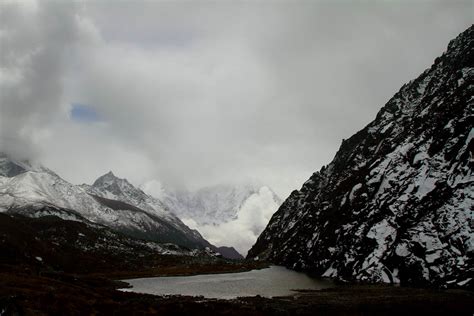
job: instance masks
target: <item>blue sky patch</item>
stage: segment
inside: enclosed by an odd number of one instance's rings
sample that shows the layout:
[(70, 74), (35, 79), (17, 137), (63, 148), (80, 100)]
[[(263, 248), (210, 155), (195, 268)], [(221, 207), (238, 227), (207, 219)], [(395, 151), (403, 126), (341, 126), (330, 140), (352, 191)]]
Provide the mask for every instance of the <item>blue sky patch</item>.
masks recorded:
[(71, 119), (78, 122), (86, 122), (84, 123), (92, 122), (96, 122), (101, 121), (101, 117), (100, 116), (94, 108), (88, 105), (74, 103), (70, 105), (72, 105), (71, 112)]

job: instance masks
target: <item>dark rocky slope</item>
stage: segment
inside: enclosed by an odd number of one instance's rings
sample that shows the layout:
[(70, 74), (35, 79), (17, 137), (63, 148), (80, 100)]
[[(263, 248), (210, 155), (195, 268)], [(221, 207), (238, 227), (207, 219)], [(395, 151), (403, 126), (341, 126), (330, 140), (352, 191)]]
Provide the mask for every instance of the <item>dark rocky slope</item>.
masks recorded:
[(240, 260), (245, 258), (232, 247), (220, 246), (222, 247), (211, 248), (220, 254), (224, 257), (230, 259), (235, 259)]
[[(114, 278), (167, 275), (172, 274), (187, 274), (241, 271), (259, 267), (258, 263), (229, 260), (222, 258), (212, 251), (206, 250), (190, 249), (169, 243), (160, 243), (131, 237), (117, 232), (107, 227), (89, 222), (85, 218), (81, 221), (73, 220), (64, 220), (56, 216), (42, 216), (38, 218), (33, 218), (16, 214), (0, 214), (0, 271), (14, 273), (18, 271), (25, 271), (31, 274), (56, 274), (97, 275)], [(50, 207), (44, 207), (45, 214)]]
[(249, 253), (247, 257), (265, 259), (294, 269), (310, 271), (320, 275), (342, 279), (376, 282), (399, 282), (406, 284), (472, 287), (474, 238), (473, 231), (474, 179), (472, 175), (474, 147), (474, 99), (474, 56), (473, 52), (474, 30), (472, 26), (450, 42), (446, 52), (416, 79), (403, 86), (378, 113), (375, 120), (342, 144), (333, 161), (311, 176), (299, 191), (293, 191), (276, 213)]
[(173, 222), (150, 212), (147, 212), (139, 208), (119, 200), (113, 200), (91, 194), (99, 203), (117, 212), (129, 212), (130, 214), (142, 217), (146, 219), (142, 225), (125, 225), (113, 228), (119, 232), (135, 238), (153, 241), (163, 243), (171, 243), (186, 247), (200, 249), (210, 248), (214, 247), (197, 232), (184, 225), (181, 221), (176, 220)]

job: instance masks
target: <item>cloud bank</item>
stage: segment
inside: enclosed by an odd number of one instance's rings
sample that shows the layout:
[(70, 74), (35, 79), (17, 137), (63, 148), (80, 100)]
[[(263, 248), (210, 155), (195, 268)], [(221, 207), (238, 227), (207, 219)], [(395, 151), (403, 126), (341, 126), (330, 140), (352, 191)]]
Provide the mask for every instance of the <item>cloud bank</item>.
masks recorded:
[(267, 186), (260, 188), (259, 192), (252, 195), (247, 199), (238, 211), (236, 219), (217, 225), (200, 225), (190, 218), (182, 218), (183, 222), (191, 228), (196, 229), (201, 233), (206, 240), (217, 246), (233, 246), (238, 252), (244, 256), (255, 242), (268, 223), (271, 217), (279, 206), (274, 199), (274, 194)]
[[(380, 107), (406, 82), (418, 75), (445, 49), (448, 41), (472, 23), (472, 1), (310, 2), (160, 2), (146, 1), (122, 2), (112, 5), (108, 2), (2, 1), (0, 5), (0, 150), (41, 161), (73, 183), (90, 182), (110, 169), (137, 184), (156, 179), (163, 183), (194, 188), (251, 176), (270, 186), (282, 197), (298, 187), (316, 170), (331, 160), (341, 141), (371, 121)], [(74, 120), (73, 104), (87, 105), (102, 120)]]

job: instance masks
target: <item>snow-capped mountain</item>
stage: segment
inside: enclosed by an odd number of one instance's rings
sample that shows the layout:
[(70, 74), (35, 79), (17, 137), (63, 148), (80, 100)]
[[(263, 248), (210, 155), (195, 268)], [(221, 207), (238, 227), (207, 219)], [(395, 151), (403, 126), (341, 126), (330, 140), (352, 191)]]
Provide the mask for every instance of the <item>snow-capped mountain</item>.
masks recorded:
[(240, 209), (251, 196), (259, 193), (260, 189), (263, 187), (267, 188), (271, 194), (277, 205), (281, 204), (281, 200), (269, 187), (253, 182), (233, 185), (227, 184), (222, 184), (202, 188), (196, 191), (179, 190), (173, 191), (166, 191), (163, 197), (163, 202), (181, 218), (192, 219), (199, 225), (216, 225), (234, 220), (237, 218)]
[[(98, 180), (92, 188), (98, 191), (88, 192), (88, 186), (77, 186), (66, 181), (52, 171), (42, 166), (34, 166), (26, 162), (19, 162), (2, 155), (0, 159), (0, 212), (12, 212), (34, 217), (49, 215), (55, 215), (65, 219), (84, 221), (101, 224), (132, 236), (162, 242), (169, 242), (192, 248), (202, 248), (211, 246), (198, 232), (189, 228), (174, 215), (163, 207), (160, 203), (129, 184), (126, 180), (118, 179), (116, 185), (121, 187), (124, 191), (123, 196), (119, 196), (118, 192), (113, 190), (115, 183), (109, 187), (105, 184), (111, 179), (107, 175)], [(116, 197), (116, 201), (106, 197)]]
[(0, 176), (3, 177), (13, 177), (25, 172), (28, 170), (32, 169), (32, 166), (27, 162), (17, 162), (15, 163), (9, 159), (6, 155), (0, 152)]
[[(263, 230), (273, 214), (278, 208), (281, 203), (280, 198), (267, 186), (252, 181), (242, 184), (233, 184), (218, 185), (202, 188), (196, 191), (174, 190), (159, 189), (160, 196), (164, 204), (181, 218), (188, 226), (197, 230), (211, 243), (218, 246), (231, 246), (237, 250), (234, 254), (234, 258), (240, 257), (239, 253), (245, 255), (258, 236)], [(222, 248), (218, 250), (227, 254), (230, 249)], [(150, 189), (149, 185), (144, 185), (144, 190)]]
[(92, 197), (86, 193), (83, 189), (64, 180), (52, 171), (41, 166), (34, 166), (27, 162), (20, 162), (9, 159), (5, 154), (0, 159), (0, 179), (0, 211), (9, 211), (22, 209), (26, 207), (39, 208), (44, 205), (53, 206), (60, 208), (73, 210), (81, 214), (86, 218), (94, 222), (105, 222), (115, 220), (120, 220), (113, 214), (109, 214), (108, 210), (102, 206)]
[(91, 186), (85, 184), (81, 186), (84, 188), (91, 194), (112, 200), (121, 201), (137, 207), (152, 214), (169, 219), (170, 221), (174, 221), (177, 219), (175, 215), (169, 211), (161, 201), (145, 193), (140, 189), (132, 185), (128, 180), (117, 177), (111, 171), (106, 174), (98, 178)]
[[(129, 181), (115, 176), (112, 172), (108, 173), (100, 177), (90, 186), (85, 184), (81, 186), (83, 188), (100, 203), (111, 208), (118, 208), (122, 209), (121, 205), (128, 205), (138, 209), (156, 222), (161, 222), (161, 224), (155, 223), (147, 223), (148, 227), (142, 227), (143, 232), (136, 232), (137, 237), (149, 239), (161, 239), (161, 231), (166, 230), (168, 235), (174, 235), (178, 239), (168, 241), (184, 245), (195, 247), (213, 247), (195, 230), (191, 229), (187, 226), (159, 200), (145, 193), (140, 189), (132, 185)], [(122, 203), (124, 204), (117, 203), (117, 201)]]
[(299, 191), (293, 191), (276, 213), (249, 253), (248, 258), (264, 258), (291, 268), (310, 271), (323, 276), (352, 280), (445, 286), (472, 286), (474, 275), (473, 267), (474, 237), (474, 178), (472, 174), (474, 162), (474, 27), (472, 26), (450, 43), (446, 52), (416, 79), (403, 86), (378, 113), (375, 120), (359, 132), (343, 142), (333, 161), (311, 176)]

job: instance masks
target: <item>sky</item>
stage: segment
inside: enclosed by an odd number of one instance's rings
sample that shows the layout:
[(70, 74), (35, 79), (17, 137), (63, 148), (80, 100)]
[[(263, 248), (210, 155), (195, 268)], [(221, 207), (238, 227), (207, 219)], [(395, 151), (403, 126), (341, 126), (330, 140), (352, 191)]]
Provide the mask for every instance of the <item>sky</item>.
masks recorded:
[(71, 2), (23, 0), (13, 1), (3, 0), (0, 4), (0, 150), (16, 157), (39, 161), (72, 183), (89, 183), (110, 170), (137, 185), (156, 180), (167, 186), (195, 189), (220, 183), (233, 183), (256, 179), (270, 187), (283, 198), (303, 184), (312, 173), (331, 161), (343, 139), (348, 138), (375, 118), (376, 113), (403, 84), (416, 77), (446, 49), (448, 42), (473, 23), (473, 1), (125, 1)]

